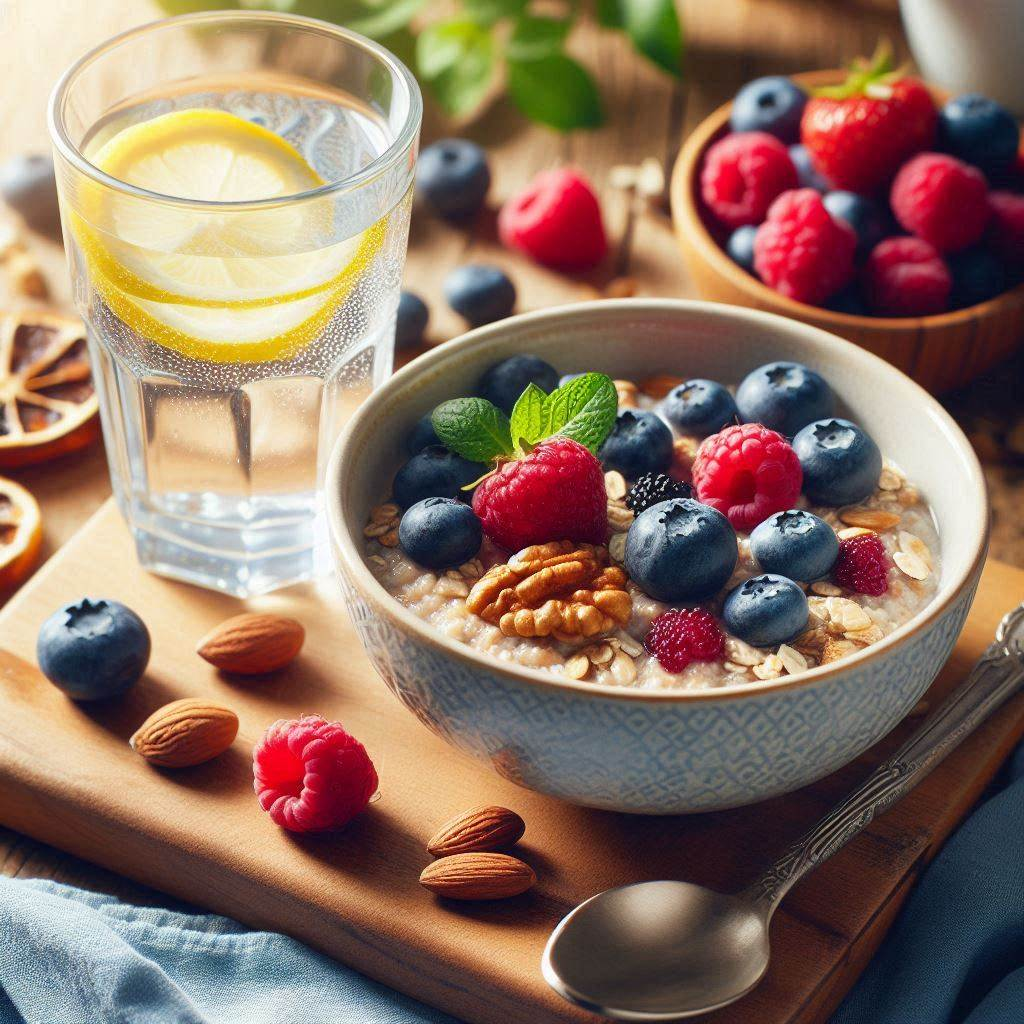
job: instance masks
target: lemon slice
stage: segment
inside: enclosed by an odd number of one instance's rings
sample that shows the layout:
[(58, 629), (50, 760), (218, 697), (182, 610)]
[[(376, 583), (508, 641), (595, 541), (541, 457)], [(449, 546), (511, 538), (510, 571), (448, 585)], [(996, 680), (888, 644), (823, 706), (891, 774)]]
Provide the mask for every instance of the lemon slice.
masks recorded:
[[(95, 188), (83, 196), (82, 215), (75, 218), (75, 230), (93, 270), (121, 292), (156, 303), (230, 309), (248, 309), (274, 305), (337, 289), (364, 267), (380, 243), (381, 232), (371, 228), (339, 243), (331, 241), (331, 200), (315, 198), (281, 205), (237, 210), (192, 208)], [(325, 183), (294, 147), (273, 132), (228, 112), (212, 109), (187, 109), (166, 114), (121, 130), (89, 155), (93, 163), (111, 176), (151, 192), (199, 201), (244, 203), (295, 195)], [(294, 252), (298, 243), (308, 251)]]

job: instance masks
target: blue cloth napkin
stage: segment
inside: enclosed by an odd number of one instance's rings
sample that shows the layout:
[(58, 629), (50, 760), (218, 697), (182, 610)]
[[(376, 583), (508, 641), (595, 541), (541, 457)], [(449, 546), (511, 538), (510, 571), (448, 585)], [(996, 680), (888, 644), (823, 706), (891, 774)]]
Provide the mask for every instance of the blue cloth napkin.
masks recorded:
[(228, 918), (133, 906), (111, 897), (47, 881), (0, 879), (0, 1024), (455, 1024), (452, 1018), (387, 988), (283, 935), (251, 931)]
[[(280, 935), (250, 931), (226, 918), (131, 906), (110, 897), (44, 881), (0, 879), (0, 1024), (384, 1024), (457, 1024), (452, 1018), (405, 997)], [(833, 1018), (831, 1024), (1021, 1024), (1024, 1020), (1024, 748), (1007, 764), (1002, 786), (980, 805), (930, 865), (871, 965)]]

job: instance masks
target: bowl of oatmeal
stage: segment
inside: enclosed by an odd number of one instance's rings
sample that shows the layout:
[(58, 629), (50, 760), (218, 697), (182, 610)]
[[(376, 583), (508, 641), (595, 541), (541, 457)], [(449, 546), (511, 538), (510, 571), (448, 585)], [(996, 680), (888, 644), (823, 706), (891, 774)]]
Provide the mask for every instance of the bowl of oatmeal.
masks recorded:
[(847, 763), (892, 728), (917, 702), (951, 651), (973, 598), (987, 543), (988, 505), (979, 466), (962, 433), (932, 397), (882, 360), (817, 328), (756, 311), (673, 299), (594, 302), (520, 316), (477, 330), (414, 361), (369, 398), (341, 436), (328, 465), (329, 518), (338, 573), (360, 639), (383, 680), (409, 709), (441, 736), (522, 785), (583, 805), (640, 813), (685, 813), (746, 804), (805, 785)]

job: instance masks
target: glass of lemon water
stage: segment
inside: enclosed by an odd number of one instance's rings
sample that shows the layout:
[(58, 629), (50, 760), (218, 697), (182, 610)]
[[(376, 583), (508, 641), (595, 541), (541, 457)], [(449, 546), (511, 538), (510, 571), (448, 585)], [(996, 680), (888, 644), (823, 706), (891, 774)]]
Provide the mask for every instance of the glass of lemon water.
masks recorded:
[(421, 105), (418, 87), (407, 69), (382, 47), (333, 25), (294, 16), (238, 11), (175, 17), (124, 33), (81, 58), (56, 85), (49, 112), (67, 254), (78, 305), (86, 321), (114, 493), (147, 569), (244, 597), (312, 577), (328, 564), (321, 506), (322, 466), (347, 415), (392, 369), (394, 318), (405, 254)]

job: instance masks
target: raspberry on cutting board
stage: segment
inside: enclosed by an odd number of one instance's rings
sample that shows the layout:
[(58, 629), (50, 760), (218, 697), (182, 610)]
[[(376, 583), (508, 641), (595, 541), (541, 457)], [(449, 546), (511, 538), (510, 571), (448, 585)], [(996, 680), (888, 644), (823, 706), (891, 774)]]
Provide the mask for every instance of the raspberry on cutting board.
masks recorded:
[(760, 224), (772, 202), (784, 191), (796, 188), (798, 184), (797, 172), (785, 145), (773, 136), (763, 132), (744, 132), (728, 135), (711, 146), (706, 155), (700, 178), (701, 195), (706, 205), (721, 222), (731, 228)]
[(693, 466), (693, 481), (699, 500), (725, 515), (735, 530), (748, 532), (771, 515), (793, 507), (800, 494), (802, 483), (802, 470), (797, 455), (782, 435), (757, 423), (748, 423), (729, 427), (702, 442)]
[(378, 787), (377, 773), (363, 745), (336, 722), (329, 722), (319, 715), (307, 715), (293, 720), (280, 720), (272, 724), (253, 752), (254, 788), (261, 806), (278, 826), (294, 832), (316, 832), (341, 828), (363, 811)]
[(769, 208), (766, 221), (759, 227), (754, 243), (754, 265), (759, 276), (770, 288), (794, 300), (819, 305), (841, 290), (853, 277), (857, 235), (847, 222), (830, 214), (817, 190), (799, 189), (782, 193)]

